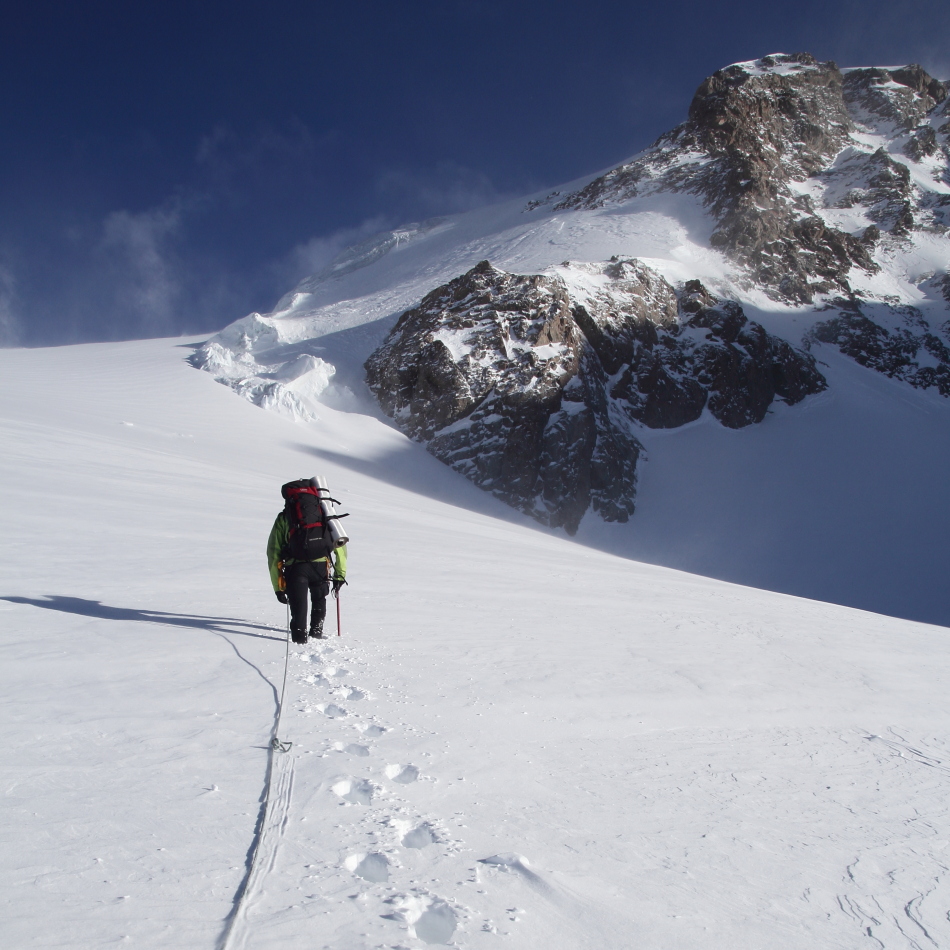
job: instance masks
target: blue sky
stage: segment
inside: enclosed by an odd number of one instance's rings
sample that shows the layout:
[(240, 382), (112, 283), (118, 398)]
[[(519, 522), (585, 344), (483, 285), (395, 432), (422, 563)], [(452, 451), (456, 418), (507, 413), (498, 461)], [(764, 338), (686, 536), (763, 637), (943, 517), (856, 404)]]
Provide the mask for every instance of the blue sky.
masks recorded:
[(735, 3), (474, 0), (386, 3), (262, 2), (62, 3), (3, 1), (0, 17), (0, 343), (31, 345), (212, 331), (253, 309), (269, 310), (279, 295), (346, 245), (381, 229), (548, 187), (623, 160), (684, 119), (692, 93), (705, 76), (728, 63), (780, 51), (807, 51), (845, 66), (920, 63), (940, 78), (950, 79), (950, 5), (944, 0)]

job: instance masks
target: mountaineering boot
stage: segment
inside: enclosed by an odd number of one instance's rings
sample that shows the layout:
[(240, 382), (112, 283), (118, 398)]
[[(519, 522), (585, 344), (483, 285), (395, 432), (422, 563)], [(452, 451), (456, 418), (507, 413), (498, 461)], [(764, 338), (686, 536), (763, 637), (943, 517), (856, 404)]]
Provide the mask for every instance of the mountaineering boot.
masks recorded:
[(299, 644), (306, 644), (308, 639), (306, 631), (301, 630), (296, 630), (292, 628), (291, 631), (292, 642)]
[(320, 639), (324, 638), (323, 625), (323, 619), (314, 623), (312, 623), (309, 632), (309, 637), (313, 639)]

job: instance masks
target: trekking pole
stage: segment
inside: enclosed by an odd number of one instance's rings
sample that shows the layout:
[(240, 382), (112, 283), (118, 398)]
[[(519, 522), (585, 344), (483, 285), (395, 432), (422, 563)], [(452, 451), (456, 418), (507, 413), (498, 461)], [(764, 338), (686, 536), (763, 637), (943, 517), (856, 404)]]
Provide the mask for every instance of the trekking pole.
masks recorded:
[(336, 609), (337, 615), (338, 633), (338, 637), (341, 636), (341, 615), (340, 596), (341, 590), (338, 590), (336, 596)]

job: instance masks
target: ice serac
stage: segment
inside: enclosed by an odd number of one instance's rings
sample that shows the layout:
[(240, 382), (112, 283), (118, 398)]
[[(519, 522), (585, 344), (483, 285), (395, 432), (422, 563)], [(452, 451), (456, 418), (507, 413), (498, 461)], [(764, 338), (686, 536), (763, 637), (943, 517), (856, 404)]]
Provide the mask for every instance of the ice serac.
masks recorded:
[(614, 258), (604, 263), (565, 263), (543, 275), (514, 275), (485, 262), (426, 296), (418, 306), (404, 313), (386, 340), (366, 362), (367, 381), (385, 412), (412, 438), (426, 443), (430, 452), (480, 486), (544, 523), (573, 533), (589, 508), (608, 521), (627, 521), (634, 509), (637, 462), (642, 451), (636, 427), (671, 428), (696, 420), (706, 407), (725, 427), (738, 428), (761, 421), (775, 398), (792, 404), (826, 386), (812, 359), (748, 320), (737, 302), (719, 302), (697, 281), (688, 281), (679, 294), (662, 276), (638, 260)]

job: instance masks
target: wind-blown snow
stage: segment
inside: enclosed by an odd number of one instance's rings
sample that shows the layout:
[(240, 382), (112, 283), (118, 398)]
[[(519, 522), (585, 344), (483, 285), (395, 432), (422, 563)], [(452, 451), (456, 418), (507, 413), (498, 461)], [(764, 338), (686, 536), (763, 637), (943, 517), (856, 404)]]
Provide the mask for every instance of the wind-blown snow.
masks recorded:
[[(559, 950), (641, 947), (893, 948), (950, 946), (946, 868), (950, 643), (945, 629), (683, 574), (577, 545), (536, 526), (463, 480), (373, 416), (319, 406), (319, 420), (303, 423), (260, 411), (187, 366), (178, 340), (0, 352), (2, 577), (0, 633), (4, 706), (3, 946), (214, 948), (243, 876), (258, 817), (284, 654), (283, 611), (268, 588), (263, 545), (287, 478), (322, 473), (351, 515), (351, 580), (342, 600), (344, 636), (293, 651), (280, 737), (294, 746), (275, 758), (272, 808), (233, 947), (353, 950), (439, 946)], [(728, 465), (706, 421), (656, 436), (688, 464), (648, 467), (642, 493), (655, 501), (668, 490), (687, 521), (710, 499), (698, 498), (700, 467), (725, 519), (744, 507), (751, 522), (786, 528), (779, 541), (796, 548), (788, 527), (804, 514), (837, 526), (833, 493), (867, 490), (861, 483), (830, 483), (813, 512), (770, 513), (767, 503), (810, 475), (796, 454), (815, 447), (796, 416), (782, 409), (757, 429), (732, 432)], [(897, 494), (908, 447), (946, 424), (940, 401), (866, 373), (864, 395), (894, 407), (871, 444), (871, 413), (831, 390), (809, 406), (823, 452), (873, 451)], [(875, 498), (867, 496), (868, 528), (893, 545), (901, 525), (875, 521)], [(765, 482), (760, 495), (747, 496), (752, 478)], [(927, 518), (911, 498), (905, 515)], [(828, 373), (860, 372), (844, 363)]]

